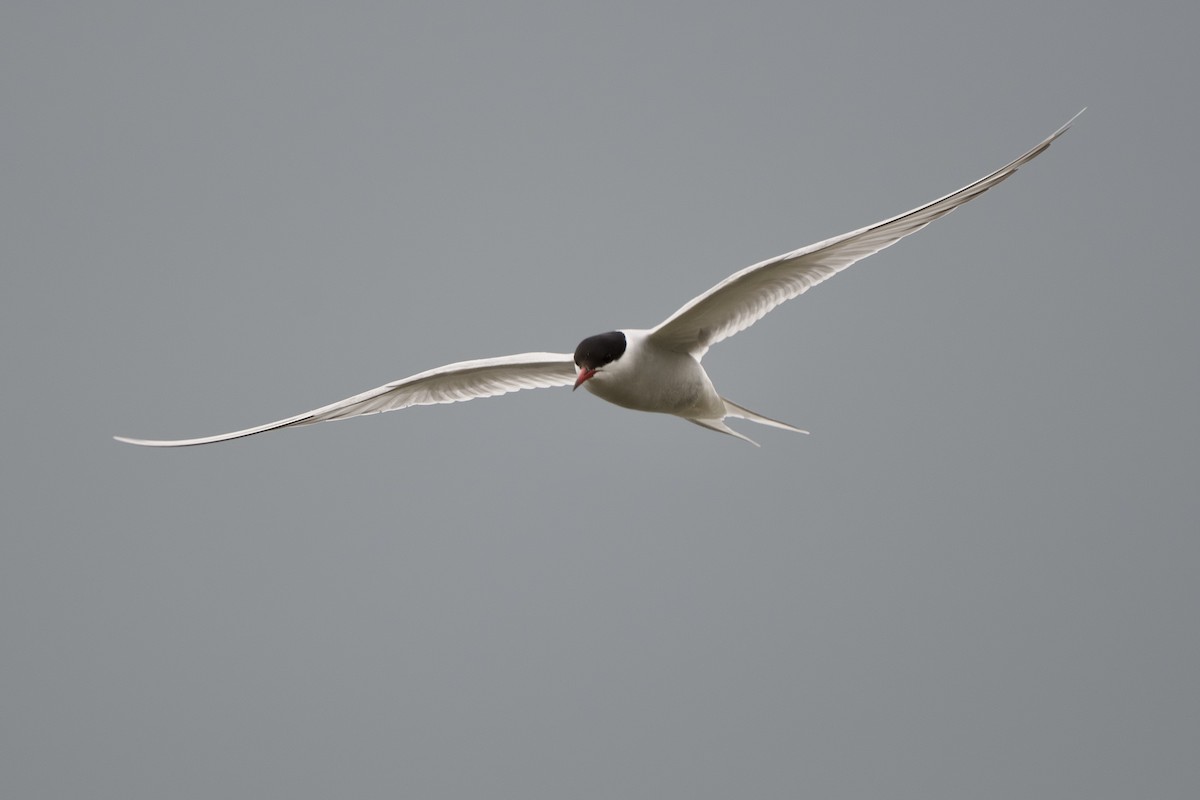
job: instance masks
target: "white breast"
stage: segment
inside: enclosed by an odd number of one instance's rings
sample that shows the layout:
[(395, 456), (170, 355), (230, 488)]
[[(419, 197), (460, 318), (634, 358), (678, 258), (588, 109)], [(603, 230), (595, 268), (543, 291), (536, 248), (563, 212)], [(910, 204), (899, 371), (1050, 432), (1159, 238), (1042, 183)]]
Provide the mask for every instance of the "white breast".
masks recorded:
[(647, 342), (647, 330), (623, 330), (627, 340), (626, 352), (616, 361), (604, 366), (584, 385), (591, 393), (609, 402), (630, 409), (700, 418), (720, 418), (724, 416), (725, 406), (700, 363), (691, 355), (667, 350)]

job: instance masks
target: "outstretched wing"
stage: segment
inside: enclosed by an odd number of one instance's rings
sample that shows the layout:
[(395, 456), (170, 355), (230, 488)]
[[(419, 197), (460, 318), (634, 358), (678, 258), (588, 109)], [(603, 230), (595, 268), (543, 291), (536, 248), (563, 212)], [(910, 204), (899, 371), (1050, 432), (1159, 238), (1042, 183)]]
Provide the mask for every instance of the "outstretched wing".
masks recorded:
[(306, 413), (253, 428), (203, 438), (176, 440), (149, 440), (114, 436), (119, 441), (137, 445), (163, 447), (199, 445), (239, 438), (267, 431), (395, 410), (417, 405), (450, 403), (495, 396), (524, 389), (568, 386), (574, 383), (576, 372), (571, 354), (547, 353), (525, 353), (516, 355), (454, 363), (414, 375)]
[(1071, 126), (1082, 110), (1057, 131), (1011, 163), (953, 193), (892, 218), (779, 256), (741, 270), (689, 302), (651, 331), (650, 337), (664, 347), (702, 357), (709, 347), (749, 327), (783, 302), (794, 298), (840, 271), (915, 232), (1000, 183), (1045, 150)]

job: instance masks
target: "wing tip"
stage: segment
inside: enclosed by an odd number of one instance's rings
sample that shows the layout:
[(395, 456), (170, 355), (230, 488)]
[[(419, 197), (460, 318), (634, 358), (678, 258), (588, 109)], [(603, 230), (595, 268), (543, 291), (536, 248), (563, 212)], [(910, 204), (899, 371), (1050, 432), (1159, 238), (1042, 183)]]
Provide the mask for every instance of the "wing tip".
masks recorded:
[(166, 447), (181, 446), (191, 443), (185, 440), (178, 441), (170, 440), (149, 440), (115, 435), (111, 438), (118, 442), (131, 445), (146, 447)]
[(1047, 138), (1046, 142), (1051, 142), (1056, 139), (1068, 130), (1074, 123), (1088, 108), (1085, 106), (1077, 112), (1065, 123), (1057, 130)]

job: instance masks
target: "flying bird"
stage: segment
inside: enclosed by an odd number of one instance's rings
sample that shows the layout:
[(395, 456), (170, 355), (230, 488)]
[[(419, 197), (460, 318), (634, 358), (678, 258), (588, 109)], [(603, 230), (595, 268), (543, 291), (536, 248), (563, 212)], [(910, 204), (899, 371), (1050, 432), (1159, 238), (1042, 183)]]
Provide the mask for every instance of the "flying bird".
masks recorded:
[(450, 403), (500, 395), (523, 389), (571, 386), (584, 388), (604, 400), (629, 409), (673, 415), (703, 427), (758, 444), (726, 424), (726, 418), (736, 418), (799, 433), (806, 431), (748, 410), (719, 395), (701, 362), (710, 347), (749, 327), (777, 307), (860, 260), (890, 246), (1002, 182), (1049, 147), (1078, 117), (1082, 110), (1057, 131), (1007, 165), (954, 192), (889, 219), (784, 254), (740, 270), (694, 298), (653, 328), (616, 330), (586, 337), (572, 353), (534, 352), (453, 363), (413, 375), (308, 412), (252, 428), (201, 438), (156, 441), (115, 436), (121, 442), (154, 447), (192, 446), (230, 440), (274, 430), (425, 405)]

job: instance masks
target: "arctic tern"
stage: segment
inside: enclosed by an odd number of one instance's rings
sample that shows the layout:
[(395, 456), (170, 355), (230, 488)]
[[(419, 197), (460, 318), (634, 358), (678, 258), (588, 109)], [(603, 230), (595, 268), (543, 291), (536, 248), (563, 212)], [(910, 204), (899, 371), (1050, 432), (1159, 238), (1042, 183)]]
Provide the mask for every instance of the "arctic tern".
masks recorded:
[(953, 193), (886, 220), (787, 253), (740, 270), (685, 304), (655, 328), (618, 330), (586, 337), (572, 353), (536, 352), (459, 362), (432, 369), (302, 414), (255, 427), (214, 436), (176, 440), (153, 440), (113, 437), (125, 443), (160, 447), (191, 446), (240, 438), (272, 430), (432, 404), (450, 403), (500, 395), (523, 389), (568, 386), (583, 387), (604, 400), (629, 409), (674, 415), (709, 429), (757, 444), (725, 423), (731, 417), (804, 434), (799, 428), (755, 413), (720, 396), (700, 362), (713, 345), (751, 326), (768, 312), (860, 260), (896, 243), (997, 185), (1048, 148), (1078, 117), (1082, 110), (1057, 131), (1012, 162)]

